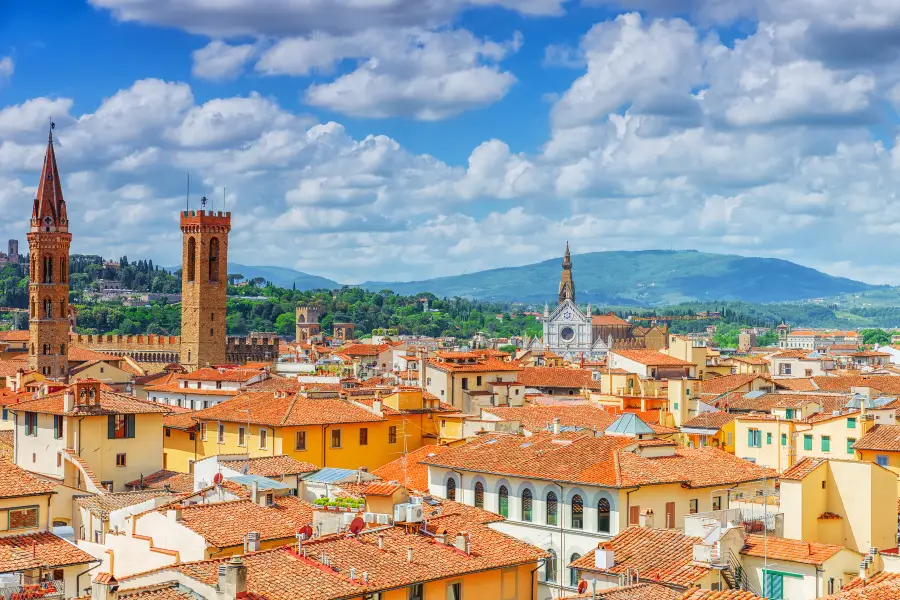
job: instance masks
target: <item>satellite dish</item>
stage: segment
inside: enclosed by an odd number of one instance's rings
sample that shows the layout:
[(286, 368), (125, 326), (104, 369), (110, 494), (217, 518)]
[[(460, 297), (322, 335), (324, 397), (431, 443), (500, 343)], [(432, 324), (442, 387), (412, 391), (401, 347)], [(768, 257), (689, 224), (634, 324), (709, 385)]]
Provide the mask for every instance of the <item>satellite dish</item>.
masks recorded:
[(311, 525), (306, 525), (299, 529), (297, 535), (300, 536), (304, 536), (304, 539), (311, 539), (313, 532)]
[(214, 474), (213, 481), (214, 485), (220, 485), (224, 482), (224, 477), (221, 472)]
[(360, 517), (356, 517), (350, 524), (349, 528), (350, 532), (354, 535), (358, 535), (365, 527), (365, 521)]
[(587, 590), (588, 585), (586, 580), (581, 580), (578, 585), (578, 593), (580, 594), (584, 594)]

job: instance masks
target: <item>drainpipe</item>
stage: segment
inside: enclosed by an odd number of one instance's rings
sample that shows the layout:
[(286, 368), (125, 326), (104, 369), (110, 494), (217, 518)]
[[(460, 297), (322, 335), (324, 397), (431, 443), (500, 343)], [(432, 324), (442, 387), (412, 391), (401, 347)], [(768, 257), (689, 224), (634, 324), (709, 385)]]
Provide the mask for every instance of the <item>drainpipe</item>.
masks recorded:
[(326, 440), (326, 431), (330, 426), (330, 424), (325, 424), (322, 427), (322, 460), (321, 468), (325, 468), (326, 464), (326, 453), (327, 449)]
[[(630, 524), (630, 494), (639, 490), (642, 486), (639, 486), (634, 489), (626, 492), (626, 529)], [(639, 521), (638, 524), (639, 526)]]
[[(87, 569), (76, 575), (76, 593), (80, 593), (80, 576), (87, 574), (101, 565), (103, 561), (97, 560), (97, 564), (92, 567), (88, 567)], [(95, 562), (94, 560), (89, 562)]]
[[(275, 454), (275, 429), (274, 427), (270, 427), (266, 429), (270, 429), (272, 433), (271, 440), (272, 455), (274, 458)], [(248, 449), (249, 451), (249, 446)]]
[(566, 555), (564, 544), (564, 529), (563, 524), (564, 516), (562, 507), (565, 506), (564, 491), (562, 484), (556, 482), (556, 484), (560, 489), (560, 497), (557, 504), (557, 516), (559, 524), (560, 534), (560, 554), (558, 557), (557, 571), (558, 579), (559, 598), (563, 598), (563, 581), (562, 562)]
[(542, 567), (545, 563), (547, 559), (538, 559), (538, 566), (530, 571), (530, 589), (529, 600), (535, 600), (535, 595), (536, 591), (535, 586), (536, 574), (535, 576), (536, 571)]

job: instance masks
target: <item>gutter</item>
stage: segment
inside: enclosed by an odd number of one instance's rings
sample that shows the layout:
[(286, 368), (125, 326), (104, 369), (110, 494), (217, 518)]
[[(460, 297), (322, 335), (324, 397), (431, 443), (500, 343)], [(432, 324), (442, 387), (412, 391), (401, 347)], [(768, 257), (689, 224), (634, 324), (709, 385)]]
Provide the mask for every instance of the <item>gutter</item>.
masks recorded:
[[(630, 524), (630, 494), (637, 491), (641, 489), (642, 486), (639, 486), (634, 489), (630, 490), (626, 492), (626, 529)], [(639, 527), (639, 522), (637, 524)]]
[[(80, 577), (86, 574), (102, 565), (102, 560), (96, 559), (97, 564), (92, 567), (90, 567), (80, 573), (76, 574), (76, 593), (80, 593)], [(91, 561), (87, 564), (89, 564), (95, 561)]]

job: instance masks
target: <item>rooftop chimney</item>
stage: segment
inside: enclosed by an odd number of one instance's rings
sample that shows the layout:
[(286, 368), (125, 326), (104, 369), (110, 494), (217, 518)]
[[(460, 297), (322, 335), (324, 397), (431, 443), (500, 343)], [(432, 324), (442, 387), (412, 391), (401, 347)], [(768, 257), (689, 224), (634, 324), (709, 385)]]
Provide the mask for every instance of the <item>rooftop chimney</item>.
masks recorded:
[(558, 436), (561, 432), (561, 421), (559, 417), (555, 417), (553, 420), (553, 434)]
[(220, 574), (220, 587), (219, 591), (222, 595), (222, 600), (234, 600), (246, 594), (246, 588), (247, 570), (240, 556), (232, 556), (230, 560), (226, 563), (224, 577)]
[(258, 552), (260, 549), (260, 532), (248, 532), (245, 537), (245, 552)]
[(380, 400), (374, 400), (373, 403), (372, 408), (374, 413), (378, 415), (381, 415), (382, 409), (382, 401)]
[(468, 554), (470, 550), (470, 546), (469, 537), (467, 533), (463, 531), (457, 533), (455, 540), (455, 547), (459, 550)]
[(379, 533), (378, 536), (378, 548), (383, 551), (384, 545), (384, 537), (385, 537), (383, 533)]
[(91, 592), (91, 596), (92, 600), (117, 600), (119, 585), (115, 577), (108, 573), (98, 573), (92, 583)]
[(167, 510), (167, 517), (171, 520), (177, 522), (183, 520), (182, 513), (182, 508), (180, 505), (176, 505), (176, 506)]
[(608, 542), (599, 544), (595, 551), (595, 568), (607, 570), (611, 568), (615, 565), (614, 554), (613, 548), (611, 543)]
[(75, 396), (73, 392), (69, 389), (67, 389), (64, 394), (64, 412), (68, 413), (74, 411), (75, 405)]
[(413, 547), (408, 545), (407, 550), (407, 559), (409, 563), (413, 563)]

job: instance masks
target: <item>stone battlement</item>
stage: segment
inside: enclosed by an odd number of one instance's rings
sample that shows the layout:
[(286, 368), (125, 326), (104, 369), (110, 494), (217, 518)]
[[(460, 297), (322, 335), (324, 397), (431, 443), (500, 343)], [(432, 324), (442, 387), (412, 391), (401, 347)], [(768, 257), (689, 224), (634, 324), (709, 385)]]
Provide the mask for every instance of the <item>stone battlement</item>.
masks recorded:
[(152, 335), (97, 335), (71, 334), (70, 339), (70, 344), (93, 349), (108, 348), (122, 350), (153, 350), (170, 349), (178, 352), (180, 346), (180, 337), (176, 336)]

